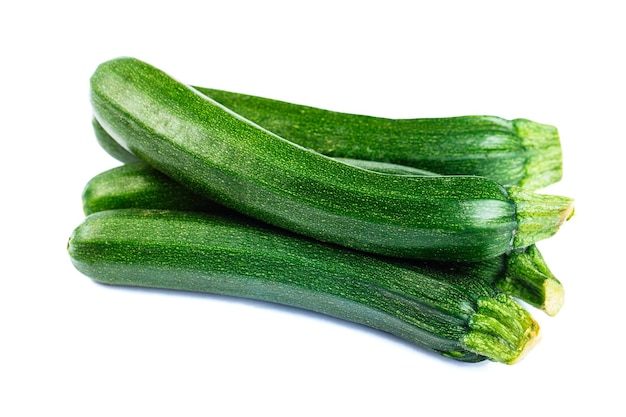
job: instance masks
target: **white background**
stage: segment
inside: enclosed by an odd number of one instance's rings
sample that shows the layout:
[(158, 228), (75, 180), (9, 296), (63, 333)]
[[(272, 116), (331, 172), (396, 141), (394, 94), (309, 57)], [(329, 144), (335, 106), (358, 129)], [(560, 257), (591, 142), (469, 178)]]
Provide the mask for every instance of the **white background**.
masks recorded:
[[(0, 6), (1, 160), (0, 407), (1, 416), (272, 415), (538, 415), (624, 415), (624, 329), (623, 208), (620, 197), (624, 192), (623, 154), (625, 109), (624, 16), (618, 1), (434, 2), (281, 2), (205, 1), (140, 2), (111, 0), (104, 2), (35, 1), (7, 2)], [(83, 186), (93, 175), (119, 164), (98, 147), (90, 127), (89, 78), (99, 63), (122, 55), (135, 56), (165, 70), (184, 82), (349, 112), (391, 117), (419, 117), (490, 114), (507, 118), (524, 117), (559, 127), (564, 154), (564, 181), (546, 190), (576, 197), (576, 216), (554, 237), (538, 244), (547, 262), (566, 287), (566, 305), (554, 319), (533, 311), (543, 330), (543, 341), (521, 362), (511, 367), (495, 363), (463, 364), (441, 358), (371, 330), (296, 310), (206, 295), (108, 288), (95, 284), (74, 269), (65, 250), (68, 236), (83, 218), (80, 196)]]

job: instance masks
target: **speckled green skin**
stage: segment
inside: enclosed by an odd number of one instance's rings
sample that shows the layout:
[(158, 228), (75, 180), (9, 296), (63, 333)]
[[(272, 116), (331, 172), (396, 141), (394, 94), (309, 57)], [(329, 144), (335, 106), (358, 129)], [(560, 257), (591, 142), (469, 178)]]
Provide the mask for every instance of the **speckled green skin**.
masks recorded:
[(494, 289), (482, 275), (485, 268), (501, 269), (500, 260), (492, 260), (480, 268), (438, 269), (371, 256), (304, 238), (259, 222), (241, 221), (241, 217), (231, 217), (185, 212), (128, 209), (104, 211), (90, 215), (73, 231), (68, 244), (69, 255), (76, 268), (92, 279), (107, 284), (162, 288), (215, 293), (273, 302), (319, 312), (381, 330), (454, 359), (472, 362), (487, 359), (507, 363), (514, 363), (539, 332), (537, 324), (527, 312), (508, 297)]
[(92, 120), (92, 125), (95, 136), (98, 143), (109, 155), (118, 160), (125, 163), (130, 163), (137, 162), (139, 159), (116, 142), (100, 124), (94, 117)]
[(505, 185), (518, 185), (530, 189), (538, 189), (559, 181), (562, 176), (562, 153), (558, 131), (555, 127), (523, 119), (508, 120), (493, 116), (468, 116), (439, 118), (391, 119), (336, 112), (254, 96), (194, 86), (199, 91), (255, 123), (291, 141), (329, 156), (381, 161), (410, 166), (445, 174), (475, 175), (487, 177)]
[[(359, 168), (376, 172), (392, 174), (426, 176), (431, 176), (440, 175), (433, 172), (407, 166), (384, 162), (337, 157), (330, 157), (334, 160)], [(97, 141), (108, 154), (119, 161), (130, 164), (140, 162), (140, 159), (128, 151), (106, 132), (96, 119), (94, 118), (92, 122)]]
[[(392, 119), (341, 113), (264, 98), (208, 88), (193, 87), (197, 90), (253, 122), (282, 137), (328, 156), (393, 163), (436, 172), (440, 174), (484, 176), (504, 185), (518, 185), (528, 189), (539, 189), (559, 181), (562, 176), (562, 151), (558, 132), (555, 127), (523, 119), (508, 120), (493, 116), (470, 116), (439, 118), (405, 119)], [(94, 128), (103, 148), (117, 159), (127, 163), (136, 158), (105, 136), (101, 127), (97, 124)]]
[(83, 210), (86, 215), (105, 210), (125, 208), (175, 209), (183, 211), (201, 211), (215, 213), (231, 212), (232, 210), (211, 201), (190, 191), (163, 174), (142, 162), (137, 161), (107, 170), (92, 178), (86, 185), (82, 194)]
[[(167, 209), (181, 211), (200, 211), (215, 214), (224, 214), (235, 215), (235, 212), (194, 193), (142, 162), (135, 162), (110, 169), (97, 175), (88, 182), (84, 189), (82, 197), (84, 210), (87, 215), (100, 211), (132, 208), (155, 209)], [(564, 292), (562, 285), (551, 272), (536, 246), (533, 245), (523, 250), (517, 250), (501, 255), (501, 261), (493, 259), (488, 262), (481, 262), (464, 265), (456, 262), (452, 267), (458, 271), (468, 267), (474, 271), (468, 277), (480, 275), (486, 281), (491, 281), (496, 288), (541, 310), (550, 315), (555, 315), (563, 304)], [(447, 269), (451, 267), (449, 263), (429, 262), (432, 267)], [(381, 169), (381, 163), (367, 163), (368, 168)], [(388, 165), (382, 163), (382, 169), (391, 169)], [(501, 263), (500, 269), (493, 266)], [(481, 272), (482, 267), (486, 268)]]
[(108, 133), (134, 155), (197, 193), (250, 216), (303, 235), (372, 253), (411, 258), (446, 260), (481, 260), (502, 254), (519, 244), (525, 246), (555, 233), (564, 219), (561, 212), (570, 206), (569, 200), (559, 204), (555, 219), (529, 228), (530, 234), (518, 227), (518, 219), (532, 222), (534, 209), (543, 209), (533, 205), (532, 195), (518, 193), (526, 202), (522, 217), (508, 190), (496, 182), (480, 177), (408, 177), (378, 174), (346, 165), (316, 152), (305, 149), (261, 128), (146, 63), (132, 58), (121, 58), (101, 64), (91, 78), (91, 99), (95, 117)]

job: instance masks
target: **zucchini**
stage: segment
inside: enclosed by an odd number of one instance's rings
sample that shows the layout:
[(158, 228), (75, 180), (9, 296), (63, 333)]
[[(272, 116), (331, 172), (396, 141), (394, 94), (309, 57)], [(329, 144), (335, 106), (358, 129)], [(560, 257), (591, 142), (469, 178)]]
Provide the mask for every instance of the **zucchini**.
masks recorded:
[(119, 161), (126, 163), (131, 163), (139, 161), (136, 156), (129, 152), (112, 139), (106, 131), (98, 122), (95, 118), (92, 118), (92, 125), (96, 139), (101, 148), (104, 150), (111, 156)]
[(518, 361), (538, 339), (539, 326), (529, 313), (510, 297), (494, 289), (490, 283), (478, 276), (468, 279), (471, 269), (462, 271), (434, 269), (405, 262), (387, 260), (301, 237), (263, 223), (232, 217), (199, 213), (153, 210), (126, 209), (99, 212), (88, 216), (73, 232), (67, 245), (73, 266), (91, 279), (104, 284), (160, 288), (214, 293), (266, 301), (318, 312), (378, 329), (453, 359), (471, 362), (487, 359), (508, 364)]
[(130, 163), (102, 172), (91, 179), (84, 188), (82, 195), (83, 210), (86, 215), (105, 210), (124, 208), (176, 209), (183, 211), (202, 211), (214, 213), (232, 212), (230, 210), (190, 191), (158, 171), (139, 161), (139, 162)]
[[(84, 210), (87, 215), (100, 211), (132, 208), (155, 209), (167, 209), (181, 211), (202, 211), (213, 214), (226, 214), (235, 215), (235, 213), (194, 193), (142, 162), (137, 162), (110, 169), (97, 175), (88, 182), (84, 189), (82, 197)], [(564, 293), (562, 285), (551, 272), (537, 248), (532, 245), (524, 250), (510, 252), (489, 263), (455, 263), (451, 266), (457, 270), (472, 268), (471, 276), (478, 275), (492, 282), (495, 287), (539, 309), (552, 316), (556, 315), (563, 303)], [(429, 262), (430, 267), (447, 269), (451, 267), (450, 263)], [(378, 164), (371, 163), (373, 168), (382, 169)], [(381, 164), (384, 169), (388, 164)], [(242, 215), (242, 222), (246, 221)]]
[[(526, 119), (509, 120), (493, 116), (469, 116), (438, 118), (392, 119), (336, 112), (260, 97), (201, 87), (193, 88), (251, 121), (288, 140), (326, 155), (335, 157), (386, 162), (418, 168), (448, 175), (472, 175), (483, 176), (505, 185), (517, 185), (532, 190), (542, 188), (559, 181), (562, 177), (562, 152), (558, 130), (553, 126), (539, 123)], [(120, 152), (125, 157), (129, 157), (128, 152)]]
[(193, 87), (197, 90), (253, 122), (291, 141), (329, 156), (380, 161), (415, 167), (449, 175), (475, 175), (487, 177), (505, 185), (516, 185), (535, 190), (557, 182), (562, 178), (562, 152), (558, 130), (553, 126), (539, 123), (526, 119), (509, 120), (493, 116), (467, 116), (438, 118), (392, 119), (336, 112), (260, 97), (201, 87)]
[(566, 197), (535, 194), (516, 187), (505, 187), (487, 178), (467, 176), (407, 176), (380, 174), (350, 166), (290, 142), (255, 124), (150, 65), (134, 58), (119, 58), (101, 64), (91, 78), (91, 100), (95, 117), (107, 132), (126, 149), (150, 165), (199, 194), (242, 213), (285, 229), (324, 241), (377, 254), (420, 259), (451, 260), (483, 260), (516, 249), (522, 248), (553, 235), (573, 211), (572, 199)]

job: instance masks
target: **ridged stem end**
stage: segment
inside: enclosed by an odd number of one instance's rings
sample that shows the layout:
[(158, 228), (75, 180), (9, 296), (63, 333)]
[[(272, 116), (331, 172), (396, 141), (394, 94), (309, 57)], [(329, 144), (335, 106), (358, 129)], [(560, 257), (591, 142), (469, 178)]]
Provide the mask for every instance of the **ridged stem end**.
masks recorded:
[(520, 187), (508, 187), (509, 196), (516, 203), (516, 213), (517, 229), (513, 241), (513, 249), (519, 249), (524, 248), (544, 239), (551, 237), (558, 231), (563, 223), (571, 218), (574, 213), (574, 200), (568, 197), (546, 194), (540, 194), (521, 189)]
[(540, 326), (525, 309), (506, 294), (501, 293), (493, 297), (484, 297), (478, 300), (477, 310), (470, 320), (470, 332), (462, 339), (467, 349), (484, 356), (493, 361), (508, 364), (514, 364), (523, 358), (540, 340)]
[(561, 180), (562, 176), (562, 151), (559, 134), (557, 128), (553, 126), (538, 123), (525, 119), (514, 119), (513, 125), (517, 135), (521, 138), (523, 147), (527, 150), (528, 158), (526, 162), (524, 175), (519, 184), (521, 186), (530, 190), (536, 190), (555, 183)]
[(564, 302), (564, 289), (560, 281), (552, 274), (543, 257), (534, 244), (521, 250), (515, 250), (507, 255), (507, 265), (506, 272), (495, 284), (502, 291), (539, 309), (551, 316), (555, 316), (560, 310)]

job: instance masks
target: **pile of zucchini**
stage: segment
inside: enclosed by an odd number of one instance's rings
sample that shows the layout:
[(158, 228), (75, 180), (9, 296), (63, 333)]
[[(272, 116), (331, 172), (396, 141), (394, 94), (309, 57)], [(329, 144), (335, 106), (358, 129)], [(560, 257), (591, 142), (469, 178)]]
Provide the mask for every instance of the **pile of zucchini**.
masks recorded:
[(561, 179), (561, 146), (556, 128), (524, 119), (511, 120), (482, 116), (398, 120), (340, 113), (268, 99), (183, 84), (157, 68), (134, 58), (119, 58), (101, 64), (90, 79), (95, 137), (106, 152), (125, 164), (92, 177), (82, 193), (85, 218), (69, 238), (68, 251), (74, 266), (91, 279), (106, 284), (208, 292), (277, 303), (319, 312), (384, 331), (445, 356), (467, 362), (490, 360), (510, 364), (520, 359), (538, 340), (539, 328), (525, 304), (555, 316), (563, 304), (563, 287), (547, 266), (535, 243), (553, 235), (573, 213), (573, 199), (536, 191)]

